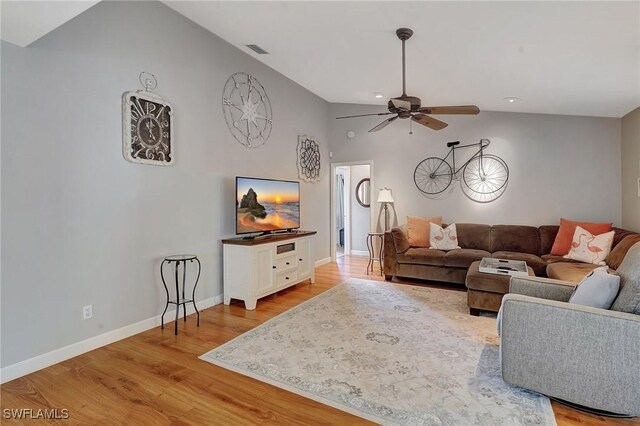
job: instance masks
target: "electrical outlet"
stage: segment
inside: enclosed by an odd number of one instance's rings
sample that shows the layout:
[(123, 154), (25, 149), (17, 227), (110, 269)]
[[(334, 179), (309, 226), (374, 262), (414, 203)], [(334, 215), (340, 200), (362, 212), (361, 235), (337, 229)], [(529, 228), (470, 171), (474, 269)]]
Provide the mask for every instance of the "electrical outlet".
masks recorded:
[(86, 320), (92, 318), (92, 305), (85, 305), (87, 306), (83, 306), (83, 319)]

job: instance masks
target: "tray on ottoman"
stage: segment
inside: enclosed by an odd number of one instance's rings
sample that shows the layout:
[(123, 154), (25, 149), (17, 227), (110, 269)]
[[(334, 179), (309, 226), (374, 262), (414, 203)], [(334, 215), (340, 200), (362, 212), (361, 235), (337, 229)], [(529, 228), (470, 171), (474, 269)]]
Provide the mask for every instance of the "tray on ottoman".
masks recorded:
[(481, 260), (479, 267), (480, 272), (498, 275), (525, 276), (528, 276), (529, 274), (526, 262), (524, 261), (489, 258), (486, 257)]
[[(512, 276), (506, 273), (494, 274), (481, 272), (480, 267), (481, 261), (476, 261), (470, 265), (466, 276), (467, 300), (471, 315), (479, 315), (480, 311), (498, 312), (503, 296), (509, 292), (510, 281)], [(529, 276), (535, 276), (533, 269), (529, 266), (527, 269)]]

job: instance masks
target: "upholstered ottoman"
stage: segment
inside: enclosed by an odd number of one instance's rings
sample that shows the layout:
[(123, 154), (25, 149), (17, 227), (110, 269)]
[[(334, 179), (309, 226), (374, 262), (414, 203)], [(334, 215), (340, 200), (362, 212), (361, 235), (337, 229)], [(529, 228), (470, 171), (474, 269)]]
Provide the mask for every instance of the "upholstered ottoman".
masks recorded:
[[(478, 316), (481, 311), (499, 312), (503, 296), (509, 292), (510, 276), (506, 275), (499, 275), (480, 272), (479, 269), (480, 261), (473, 262), (467, 272), (465, 284), (468, 290), (467, 293), (468, 304), (471, 315)], [(535, 276), (533, 269), (528, 266), (528, 272), (530, 276)]]

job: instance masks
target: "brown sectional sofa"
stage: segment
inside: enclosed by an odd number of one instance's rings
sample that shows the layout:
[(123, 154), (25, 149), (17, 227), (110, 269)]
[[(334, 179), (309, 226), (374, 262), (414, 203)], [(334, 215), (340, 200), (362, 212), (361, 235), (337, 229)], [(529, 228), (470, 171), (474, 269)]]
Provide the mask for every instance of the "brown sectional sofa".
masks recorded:
[[(460, 249), (446, 251), (409, 247), (405, 226), (395, 227), (384, 235), (384, 269), (385, 279), (391, 280), (393, 276), (421, 279), (460, 284), (465, 284), (467, 272), (472, 263), (486, 257), (526, 261), (537, 276), (578, 282), (590, 271), (598, 266), (573, 261), (549, 254), (560, 226), (550, 226), (490, 225), (461, 223), (456, 225)], [(626, 238), (624, 246), (628, 249), (633, 241), (640, 241), (640, 234), (614, 227), (615, 234), (612, 251), (607, 260), (607, 265), (616, 270), (627, 250), (614, 250), (616, 246)]]

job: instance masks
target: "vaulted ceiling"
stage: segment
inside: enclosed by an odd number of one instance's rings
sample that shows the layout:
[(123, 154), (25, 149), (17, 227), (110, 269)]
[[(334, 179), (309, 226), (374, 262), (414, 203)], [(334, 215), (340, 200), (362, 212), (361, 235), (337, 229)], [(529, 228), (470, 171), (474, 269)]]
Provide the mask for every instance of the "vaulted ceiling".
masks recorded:
[[(416, 34), (407, 42), (407, 91), (429, 105), (474, 103), (484, 110), (619, 117), (640, 106), (640, 2), (585, 1), (559, 2), (404, 2), (400, 1), (378, 2), (363, 1), (345, 2), (322, 1), (310, 2), (163, 1), (168, 6), (330, 102), (374, 104), (386, 104), (386, 99), (401, 94), (401, 44), (394, 34), (397, 27), (411, 27)], [(81, 14), (92, 2), (52, 2), (67, 5), (56, 13), (44, 12), (42, 4), (51, 2), (27, 2), (19, 7), (3, 0), (2, 38), (17, 44), (26, 45), (62, 23), (74, 11)], [(259, 55), (248, 49), (246, 44), (256, 44), (268, 51), (269, 55)], [(505, 101), (508, 96), (521, 99), (512, 103)], [(374, 92), (383, 93), (384, 99), (375, 99)], [(46, 15), (50, 22), (42, 23)]]

